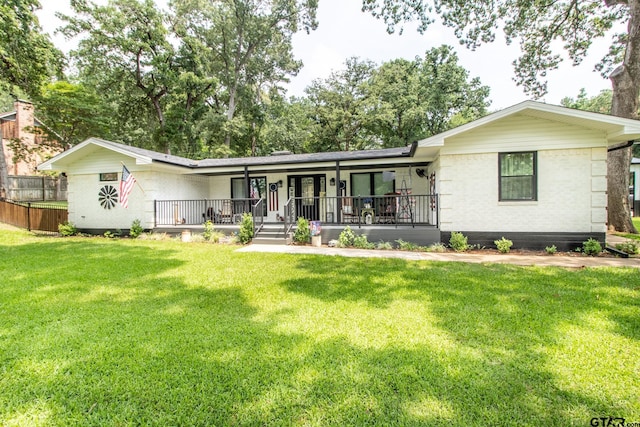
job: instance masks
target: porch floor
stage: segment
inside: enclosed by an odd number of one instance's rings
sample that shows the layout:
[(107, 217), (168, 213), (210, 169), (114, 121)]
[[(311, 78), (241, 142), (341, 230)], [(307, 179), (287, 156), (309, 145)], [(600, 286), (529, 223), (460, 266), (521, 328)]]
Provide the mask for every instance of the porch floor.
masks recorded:
[[(348, 224), (322, 224), (321, 239), (323, 244), (327, 244), (331, 240), (337, 239), (342, 231), (349, 225), (356, 235), (366, 235), (369, 242), (394, 242), (399, 239), (421, 245), (428, 245), (439, 242), (441, 234), (439, 229), (435, 225), (421, 224), (417, 224), (414, 226), (402, 224), (372, 224), (368, 225)], [(193, 233), (202, 233), (204, 229), (203, 225), (190, 225), (178, 224), (173, 226), (162, 226), (156, 227), (153, 231), (157, 233), (178, 234), (185, 230), (189, 230)], [(218, 231), (229, 234), (239, 231), (239, 224), (217, 224), (213, 227)], [(279, 222), (264, 223), (264, 229), (273, 229), (279, 226), (284, 230), (284, 223)]]

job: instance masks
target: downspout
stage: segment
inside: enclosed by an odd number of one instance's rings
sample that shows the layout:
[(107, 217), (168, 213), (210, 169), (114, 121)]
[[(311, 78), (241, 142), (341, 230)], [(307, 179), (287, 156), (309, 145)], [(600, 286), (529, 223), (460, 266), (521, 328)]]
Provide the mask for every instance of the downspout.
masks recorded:
[(337, 204), (336, 202), (337, 210), (337, 220), (339, 225), (342, 221), (342, 213), (341, 206), (342, 202), (341, 198), (340, 171), (340, 162), (336, 160), (336, 196)]
[(249, 175), (248, 166), (245, 166), (244, 169), (244, 176), (245, 192), (245, 196), (247, 199), (250, 198), (250, 194)]
[(418, 147), (418, 141), (413, 141), (415, 142), (412, 142), (409, 154), (409, 157), (414, 157), (414, 155)]

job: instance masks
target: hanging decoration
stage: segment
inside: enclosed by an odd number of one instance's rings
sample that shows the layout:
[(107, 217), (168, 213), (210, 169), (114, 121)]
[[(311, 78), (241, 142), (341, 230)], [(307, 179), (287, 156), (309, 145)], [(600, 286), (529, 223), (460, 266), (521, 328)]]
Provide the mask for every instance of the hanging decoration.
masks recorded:
[(278, 184), (276, 183), (270, 183), (269, 186), (269, 211), (277, 211), (278, 209)]
[(101, 206), (105, 209), (109, 210), (115, 207), (118, 201), (118, 193), (115, 187), (108, 185), (104, 185), (99, 191), (98, 196), (98, 200)]
[(429, 178), (430, 192), (430, 204), (431, 210), (435, 210), (436, 206), (436, 176), (435, 172), (431, 174), (430, 174)]

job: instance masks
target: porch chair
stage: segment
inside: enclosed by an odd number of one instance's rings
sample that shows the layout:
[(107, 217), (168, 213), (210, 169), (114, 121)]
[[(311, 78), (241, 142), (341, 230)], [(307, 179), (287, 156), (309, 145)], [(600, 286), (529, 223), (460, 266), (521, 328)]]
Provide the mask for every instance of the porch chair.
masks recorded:
[(353, 203), (353, 198), (349, 197), (344, 197), (342, 201), (341, 214), (342, 212), (342, 223), (358, 223), (358, 214), (357, 209), (354, 208)]
[(219, 212), (219, 221), (217, 222), (224, 223), (232, 223), (233, 217), (233, 209), (232, 202), (229, 200), (224, 200), (223, 203), (222, 208)]
[(398, 193), (391, 192), (393, 193), (386, 193), (382, 200), (379, 211), (379, 223), (395, 223), (398, 203)]

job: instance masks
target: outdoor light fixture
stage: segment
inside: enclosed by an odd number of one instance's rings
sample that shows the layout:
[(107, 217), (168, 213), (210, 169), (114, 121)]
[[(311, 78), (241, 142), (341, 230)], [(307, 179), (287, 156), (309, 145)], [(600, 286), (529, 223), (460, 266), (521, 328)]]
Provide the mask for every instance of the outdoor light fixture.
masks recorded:
[(279, 188), (282, 188), (283, 184), (283, 181), (281, 180), (280, 179), (277, 183)]
[(336, 179), (335, 178), (331, 178), (330, 181), (330, 186), (335, 186), (336, 182)]

